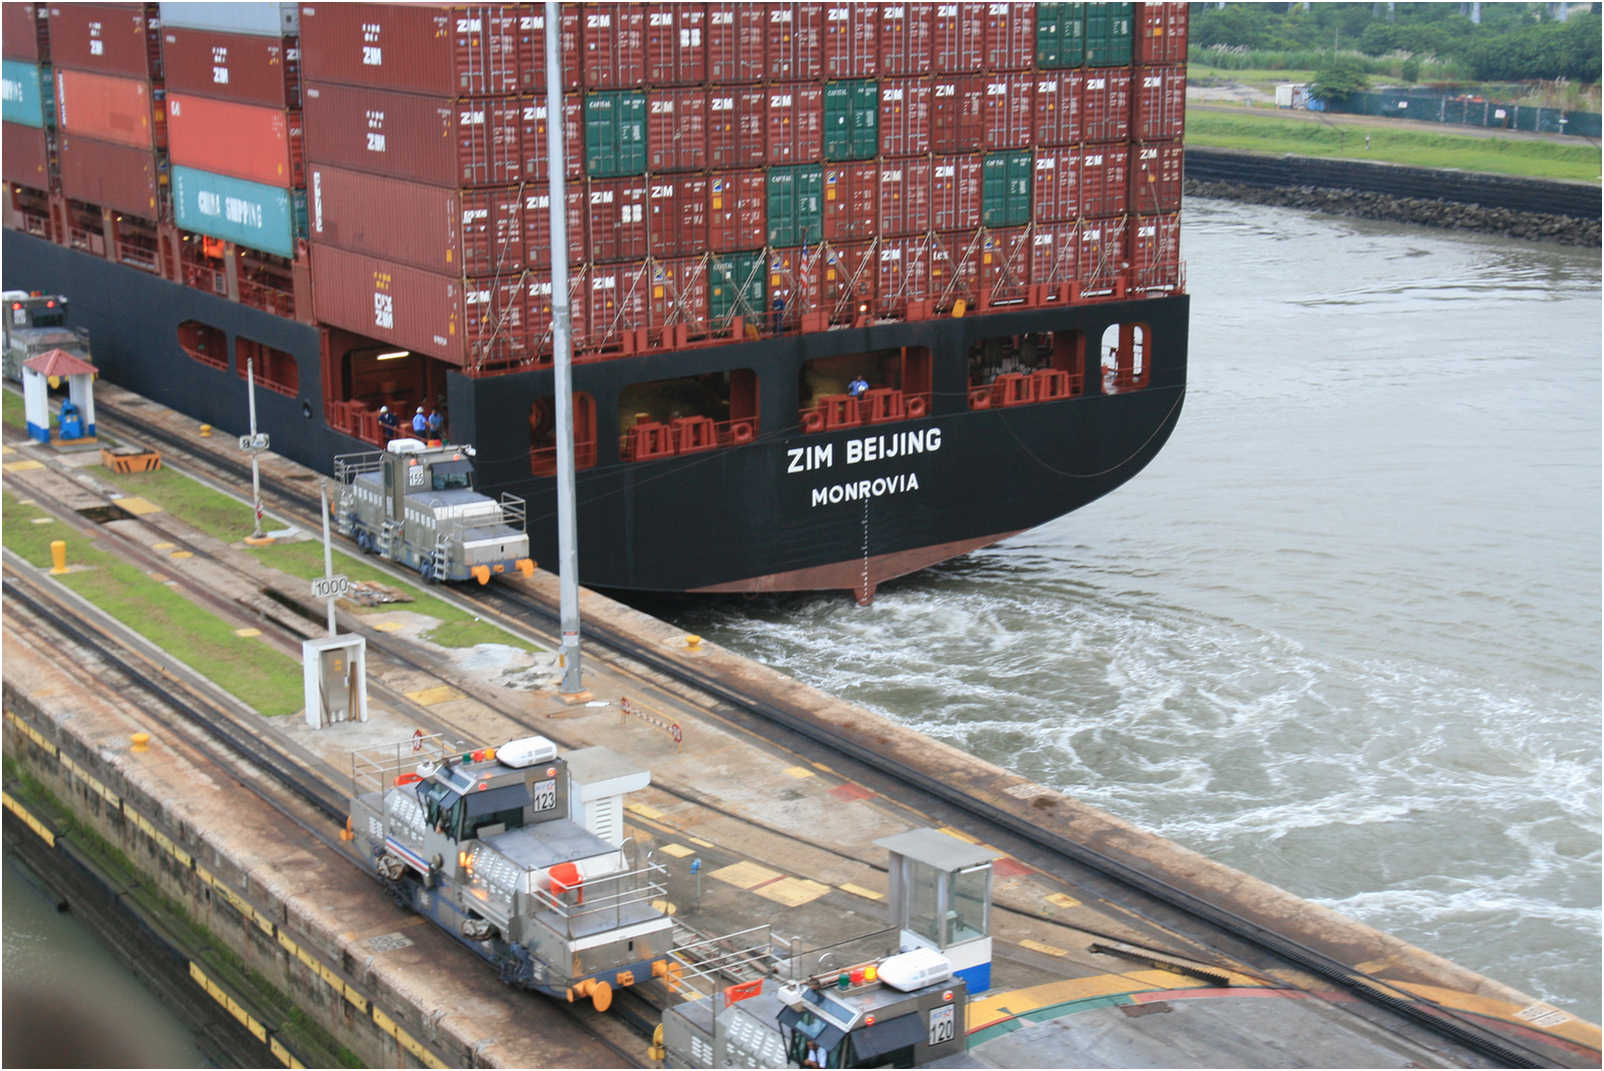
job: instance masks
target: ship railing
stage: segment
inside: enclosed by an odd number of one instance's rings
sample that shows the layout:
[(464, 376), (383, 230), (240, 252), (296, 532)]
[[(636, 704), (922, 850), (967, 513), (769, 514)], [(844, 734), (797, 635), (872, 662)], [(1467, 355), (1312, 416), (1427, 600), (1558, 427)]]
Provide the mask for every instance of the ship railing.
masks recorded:
[[(661, 981), (668, 992), (681, 1001), (702, 1001), (733, 986), (748, 985), (779, 974), (782, 961), (776, 954), (770, 924), (766, 923), (728, 934), (679, 945), (667, 952), (668, 967)], [(712, 1030), (712, 1016), (722, 1009), (722, 1002), (715, 1002), (705, 1009), (709, 1017), (703, 1028)], [(682, 1009), (682, 1013), (691, 1013), (693, 1009)]]
[(240, 303), (286, 318), (294, 318), (294, 300), (293, 295), (275, 287), (266, 286), (241, 274), (238, 281)]
[(640, 921), (640, 911), (629, 912), (630, 908), (649, 907), (658, 901), (667, 901), (667, 870), (661, 865), (650, 861), (640, 869), (588, 879), (573, 888), (554, 891), (550, 886), (522, 894), (529, 897), (533, 908), (532, 917), (567, 940), (606, 931)]
[[(530, 453), (530, 464), (531, 474), (537, 476), (555, 476), (557, 469), (556, 446), (531, 448)], [(574, 447), (575, 467), (581, 469), (596, 465), (597, 443), (593, 440), (575, 442)]]
[(799, 410), (798, 422), (804, 433), (814, 433), (872, 424), (922, 418), (931, 412), (932, 398), (931, 392), (907, 392), (893, 388), (878, 388), (867, 391), (859, 397), (843, 394), (817, 396), (812, 406)]
[(380, 792), (416, 780), (416, 766), (425, 761), (438, 765), (449, 759), (459, 759), (464, 752), (448, 746), (443, 733), (423, 734), (420, 729), (410, 737), (390, 744), (378, 745), (350, 751), (352, 797), (376, 791)]
[(756, 417), (743, 417), (720, 422), (704, 416), (676, 417), (667, 422), (647, 420), (639, 421), (619, 438), (620, 459), (626, 461), (653, 460), (702, 452), (732, 445), (745, 445), (755, 440), (759, 428)]
[(370, 451), (336, 455), (333, 464), (335, 478), (344, 484), (351, 484), (359, 475), (377, 471), (382, 467), (383, 451)]

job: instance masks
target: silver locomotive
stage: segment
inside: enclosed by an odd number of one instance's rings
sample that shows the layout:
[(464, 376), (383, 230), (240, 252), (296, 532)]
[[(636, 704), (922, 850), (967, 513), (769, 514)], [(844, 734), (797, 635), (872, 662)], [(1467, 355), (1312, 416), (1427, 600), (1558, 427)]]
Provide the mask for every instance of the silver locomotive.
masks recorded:
[(424, 579), (458, 581), (473, 578), (485, 585), (493, 575), (513, 569), (529, 577), (535, 568), (529, 552), (524, 499), (505, 493), (495, 500), (474, 490), (473, 447), (460, 445), (430, 446), (417, 439), (399, 438), (382, 451), (339, 455), (334, 460), (334, 473), (340, 485), (334, 509), (335, 525), (365, 552), (375, 553), (417, 570)]

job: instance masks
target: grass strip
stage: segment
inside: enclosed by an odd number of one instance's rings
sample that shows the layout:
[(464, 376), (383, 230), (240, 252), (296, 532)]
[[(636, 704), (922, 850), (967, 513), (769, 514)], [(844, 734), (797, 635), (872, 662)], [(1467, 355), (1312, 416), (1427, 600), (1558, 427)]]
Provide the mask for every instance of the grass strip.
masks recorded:
[(120, 473), (107, 469), (97, 474), (127, 492), (161, 505), (163, 509), (209, 535), (227, 543), (238, 542), (253, 532), (254, 522), (251, 507), (184, 474), (164, 468), (146, 472)]
[(1601, 158), (1599, 148), (1586, 144), (1569, 145), (1534, 139), (1462, 136), (1386, 126), (1330, 124), (1316, 120), (1294, 120), (1248, 114), (1232, 115), (1193, 110), (1187, 116), (1186, 143), (1195, 146), (1324, 157), (1339, 157), (1430, 168), (1446, 168), (1538, 178), (1599, 183)]
[(11, 390), (5, 390), (0, 401), (0, 420), (3, 424), (23, 431), (26, 426), (25, 403), (21, 394)]
[(303, 708), (303, 679), (299, 663), (256, 640), (235, 635), (231, 624), (190, 602), (185, 596), (96, 545), (93, 539), (70, 529), (37, 506), (23, 504), (7, 491), (0, 498), (6, 520), (0, 535), (5, 546), (39, 568), (50, 566), (50, 543), (58, 538), (67, 544), (67, 563), (78, 570), (58, 578), (64, 585), (150, 641), (206, 675), (222, 689), (267, 717), (296, 713)]

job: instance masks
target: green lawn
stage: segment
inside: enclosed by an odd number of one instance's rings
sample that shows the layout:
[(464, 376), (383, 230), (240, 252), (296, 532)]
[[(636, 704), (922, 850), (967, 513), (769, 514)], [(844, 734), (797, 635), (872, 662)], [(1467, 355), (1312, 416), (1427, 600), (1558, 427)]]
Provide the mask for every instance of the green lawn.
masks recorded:
[(10, 390), (5, 390), (0, 401), (0, 419), (5, 425), (21, 430), (25, 429), (26, 424), (24, 399), (20, 393)]
[(1246, 84), (1272, 95), (1276, 85), (1286, 83), (1308, 83), (1313, 81), (1315, 73), (1312, 69), (1270, 69), (1266, 68), (1234, 70), (1205, 64), (1191, 63), (1187, 68), (1188, 85), (1212, 85)]
[[(1362, 159), (1433, 168), (1444, 168), (1596, 183), (1600, 180), (1600, 149), (1584, 142), (1573, 145), (1533, 139), (1459, 136), (1405, 127), (1394, 128), (1369, 125), (1344, 125), (1252, 115), (1246, 109), (1241, 116), (1195, 111), (1188, 113), (1186, 139), (1188, 145), (1284, 154)], [(1364, 144), (1367, 134), (1372, 141), (1368, 150)]]
[(234, 635), (233, 626), (192, 603), (185, 596), (96, 545), (92, 539), (70, 529), (35, 505), (24, 505), (7, 491), (0, 500), (4, 513), (3, 544), (36, 566), (49, 566), (51, 541), (66, 541), (69, 567), (86, 567), (58, 578), (67, 587), (214, 681), (218, 686), (266, 716), (293, 714), (303, 706), (302, 675), (300, 664), (255, 639)]
[(117, 473), (107, 469), (97, 474), (127, 492), (147, 499), (209, 535), (229, 543), (238, 541), (251, 534), (255, 525), (251, 507), (183, 474), (163, 467), (149, 472)]

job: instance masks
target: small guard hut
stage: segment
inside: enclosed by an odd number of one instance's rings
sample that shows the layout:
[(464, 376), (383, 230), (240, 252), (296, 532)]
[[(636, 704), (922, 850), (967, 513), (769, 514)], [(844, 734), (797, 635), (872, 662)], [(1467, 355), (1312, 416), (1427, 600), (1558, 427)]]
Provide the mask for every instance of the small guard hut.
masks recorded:
[(22, 363), (22, 374), (27, 432), (31, 438), (43, 443), (51, 442), (51, 416), (48, 397), (49, 389), (64, 379), (68, 384), (68, 400), (64, 403), (58, 438), (59, 442), (89, 441), (96, 437), (93, 397), (93, 379), (97, 368), (84, 360), (57, 347), (36, 356)]
[(963, 978), (971, 995), (989, 990), (991, 983), (992, 944), (990, 930), (993, 850), (959, 840), (934, 829), (919, 828), (873, 842), (889, 851), (889, 922), (901, 930), (900, 938), (904, 948), (923, 946), (947, 958), (955, 975)]

